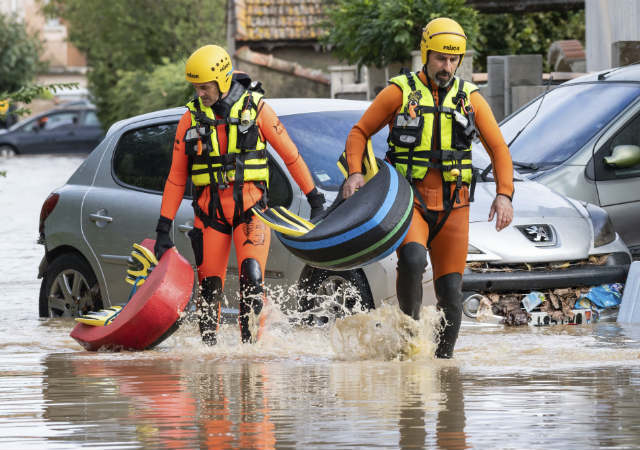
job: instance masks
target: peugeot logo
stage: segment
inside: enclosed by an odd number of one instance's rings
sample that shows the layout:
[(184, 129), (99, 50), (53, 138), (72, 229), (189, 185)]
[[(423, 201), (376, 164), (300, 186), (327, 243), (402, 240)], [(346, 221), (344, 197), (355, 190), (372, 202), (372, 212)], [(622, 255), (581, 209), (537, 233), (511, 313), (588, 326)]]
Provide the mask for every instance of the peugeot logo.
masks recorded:
[(529, 225), (523, 225), (515, 227), (526, 237), (537, 246), (552, 246), (556, 244), (556, 235), (552, 226), (545, 224), (533, 224)]

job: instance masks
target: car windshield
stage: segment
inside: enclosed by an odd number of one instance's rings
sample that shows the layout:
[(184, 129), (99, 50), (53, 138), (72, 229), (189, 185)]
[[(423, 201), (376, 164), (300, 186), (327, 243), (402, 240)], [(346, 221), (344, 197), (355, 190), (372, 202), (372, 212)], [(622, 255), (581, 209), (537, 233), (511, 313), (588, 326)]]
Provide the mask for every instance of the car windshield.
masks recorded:
[[(365, 110), (352, 110), (348, 111), (335, 111), (307, 113), (283, 116), (280, 118), (288, 133), (295, 143), (310, 169), (316, 185), (325, 190), (337, 191), (344, 180), (343, 176), (336, 163), (340, 155), (344, 150), (347, 137), (351, 129), (363, 114)], [(383, 158), (387, 149), (386, 137), (388, 133), (385, 128), (372, 137), (374, 152), (378, 158)]]
[[(640, 95), (640, 84), (624, 83), (582, 83), (564, 85), (552, 90), (506, 120), (500, 127), (507, 144), (522, 130), (509, 149), (513, 159), (519, 163), (534, 163), (538, 167), (557, 165), (565, 161), (581, 148), (613, 118), (623, 110)], [(482, 148), (482, 143), (475, 143), (477, 147)]]

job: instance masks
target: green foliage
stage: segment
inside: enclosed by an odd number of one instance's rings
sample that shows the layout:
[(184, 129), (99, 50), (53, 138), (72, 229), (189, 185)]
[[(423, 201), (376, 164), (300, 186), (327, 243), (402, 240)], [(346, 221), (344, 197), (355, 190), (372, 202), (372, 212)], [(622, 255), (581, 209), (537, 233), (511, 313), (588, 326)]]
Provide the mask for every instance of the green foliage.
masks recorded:
[(151, 72), (144, 70), (118, 71), (117, 75), (119, 79), (105, 103), (109, 106), (105, 109), (107, 121), (110, 123), (123, 118), (160, 109), (184, 105), (193, 92), (192, 86), (184, 81), (184, 62), (170, 62), (166, 57), (160, 65), (155, 66)]
[[(68, 23), (69, 41), (87, 55), (89, 87), (93, 95), (102, 121), (107, 126), (115, 120), (130, 116), (131, 102), (149, 103), (150, 96), (134, 95), (126, 99), (127, 105), (116, 105), (112, 99), (114, 87), (119, 84), (120, 76), (136, 71), (139, 77), (147, 77), (156, 72), (154, 67), (165, 65), (163, 61), (182, 62), (200, 45), (225, 42), (225, 0), (51, 0), (44, 10), (49, 14), (63, 18)], [(162, 95), (160, 91), (172, 90), (171, 86), (163, 87), (153, 95)], [(128, 80), (138, 82), (134, 76), (129, 76)], [(180, 79), (185, 80), (182, 73)]]
[(5, 93), (19, 90), (23, 86), (32, 81), (37, 73), (43, 67), (39, 61), (39, 57), (42, 49), (39, 39), (35, 36), (28, 33), (24, 25), (13, 17), (8, 17), (0, 13), (0, 91)]
[(466, 5), (465, 0), (335, 0), (326, 10), (328, 18), (324, 26), (329, 32), (323, 39), (324, 43), (331, 46), (338, 57), (352, 63), (381, 67), (391, 63), (403, 63), (410, 60), (410, 51), (419, 50), (422, 28), (431, 20), (438, 17), (449, 17), (459, 22), (469, 39), (468, 47), (472, 47), (477, 32), (476, 11)]
[(474, 70), (481, 72), (486, 71), (486, 57), (496, 55), (521, 54), (542, 54), (544, 63), (544, 70), (548, 71), (549, 69), (546, 59), (549, 47), (555, 40), (576, 39), (584, 43), (585, 35), (585, 19), (584, 10), (578, 11), (565, 11), (541, 12), (522, 14), (479, 14), (480, 30), (477, 45), (474, 49), (477, 53), (474, 62)]

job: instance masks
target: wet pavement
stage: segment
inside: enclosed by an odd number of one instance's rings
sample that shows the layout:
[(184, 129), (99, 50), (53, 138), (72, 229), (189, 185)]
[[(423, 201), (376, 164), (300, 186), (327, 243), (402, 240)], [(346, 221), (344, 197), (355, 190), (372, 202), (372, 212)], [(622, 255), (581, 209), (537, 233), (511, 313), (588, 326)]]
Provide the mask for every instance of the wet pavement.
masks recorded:
[(561, 449), (638, 448), (640, 444), (640, 329), (611, 322), (574, 326), (505, 328), (501, 326), (463, 327), (453, 361), (433, 360), (432, 325), (434, 312), (426, 310), (416, 338), (408, 344), (403, 337), (403, 321), (394, 308), (386, 307), (317, 328), (296, 328), (283, 321), (274, 307), (264, 339), (256, 345), (240, 345), (237, 326), (224, 325), (219, 345), (213, 348), (202, 346), (195, 326), (188, 323), (155, 350), (143, 352), (86, 352), (68, 335), (76, 322), (68, 319), (38, 319), (38, 266), (44, 249), (36, 243), (40, 206), (50, 191), (63, 184), (83, 159), (76, 156), (33, 156), (0, 161), (0, 214), (0, 389), (0, 449), (147, 448), (174, 449), (348, 449), (363, 448), (416, 449)]

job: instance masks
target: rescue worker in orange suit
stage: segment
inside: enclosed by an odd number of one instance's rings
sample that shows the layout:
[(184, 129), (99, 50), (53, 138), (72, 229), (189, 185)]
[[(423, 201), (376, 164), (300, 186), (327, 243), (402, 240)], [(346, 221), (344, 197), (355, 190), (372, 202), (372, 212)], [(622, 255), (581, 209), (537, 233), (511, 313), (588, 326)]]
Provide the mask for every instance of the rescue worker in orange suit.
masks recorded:
[(266, 300), (263, 283), (271, 235), (269, 228), (252, 214), (251, 208), (256, 205), (266, 209), (267, 203), (269, 173), (266, 143), (270, 143), (282, 158), (297, 184), (306, 195), (310, 205), (312, 218), (323, 211), (324, 197), (316, 188), (308, 168), (274, 111), (264, 100), (259, 83), (252, 82), (247, 75), (233, 71), (230, 56), (221, 46), (207, 45), (196, 50), (186, 61), (186, 79), (194, 86), (195, 94), (177, 127), (170, 172), (165, 184), (154, 252), (158, 258), (174, 245), (170, 237), (172, 223), (182, 199), (188, 175), (194, 186), (194, 228), (190, 233), (200, 284), (198, 307), (199, 325), (203, 342), (209, 345), (215, 344), (228, 259), (232, 240), (235, 247), (240, 275), (240, 293), (239, 322), (242, 342), (254, 342), (258, 337), (250, 317), (258, 317)]
[(513, 166), (509, 152), (489, 105), (474, 85), (455, 76), (466, 49), (466, 35), (458, 23), (448, 18), (433, 19), (424, 29), (421, 42), (422, 70), (415, 73), (404, 73), (390, 80), (390, 84), (379, 93), (348, 136), (346, 145), (349, 174), (342, 193), (347, 198), (365, 183), (359, 171), (367, 139), (388, 124), (389, 130), (387, 159), (414, 186), (415, 200), (412, 222), (407, 234), (397, 251), (397, 296), (400, 309), (406, 314), (418, 320), (422, 301), (422, 279), (427, 263), (427, 250), (431, 260), (438, 308), (445, 314), (435, 357), (451, 359), (458, 335), (462, 312), (462, 276), (465, 266), (468, 247), (469, 209), (470, 194), (473, 190), (473, 174), (471, 162), (471, 143), (476, 133), (485, 145), (493, 164), (497, 192), (489, 212), (489, 222), (496, 218), (496, 228), (499, 232), (512, 222)]

